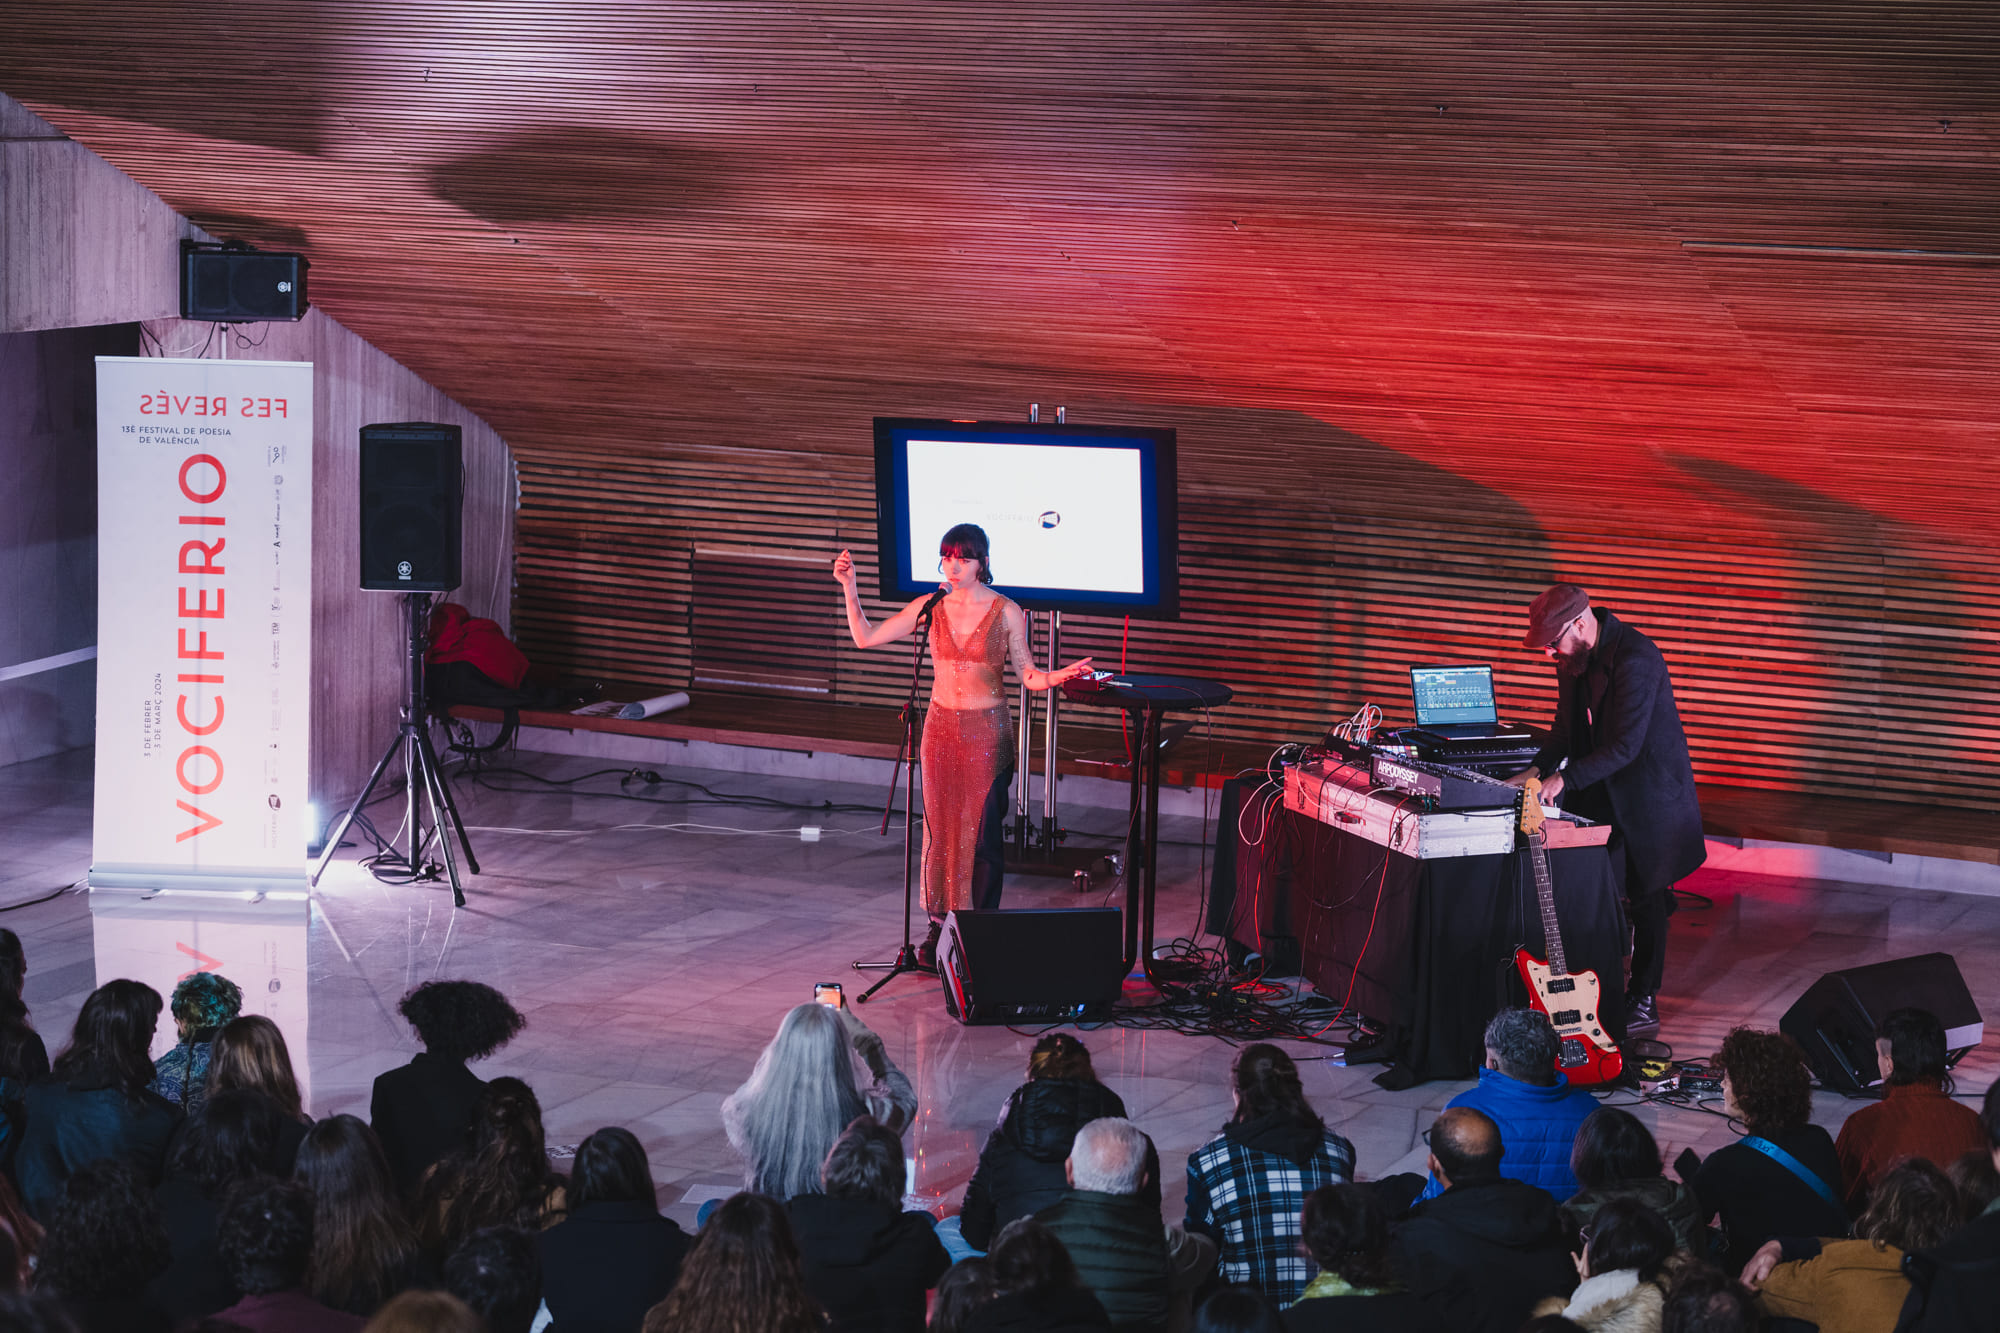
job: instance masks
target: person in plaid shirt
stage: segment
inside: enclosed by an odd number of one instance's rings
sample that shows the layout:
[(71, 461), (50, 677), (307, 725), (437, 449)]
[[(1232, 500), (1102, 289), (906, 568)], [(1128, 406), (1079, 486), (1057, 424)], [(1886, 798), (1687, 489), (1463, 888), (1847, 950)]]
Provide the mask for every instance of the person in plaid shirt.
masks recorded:
[(1305, 1196), (1321, 1186), (1352, 1181), (1355, 1151), (1347, 1140), (1328, 1129), (1306, 1101), (1295, 1063), (1273, 1044), (1256, 1043), (1239, 1052), (1232, 1069), (1235, 1112), (1221, 1134), (1189, 1157), (1186, 1229), (1214, 1238), (1220, 1250), (1220, 1274), (1227, 1283), (1254, 1285), (1282, 1307), (1295, 1301), (1314, 1273), (1315, 1264), (1301, 1249), (1300, 1215)]

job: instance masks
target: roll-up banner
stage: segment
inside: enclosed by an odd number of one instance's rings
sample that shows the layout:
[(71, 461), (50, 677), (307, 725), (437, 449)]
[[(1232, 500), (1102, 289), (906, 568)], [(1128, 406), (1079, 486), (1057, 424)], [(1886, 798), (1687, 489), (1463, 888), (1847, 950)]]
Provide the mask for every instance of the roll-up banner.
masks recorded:
[[(92, 895), (182, 896), (180, 916), (199, 916), (201, 899), (296, 900), (296, 929), (305, 930), (307, 741), (310, 733), (313, 369), (310, 363), (99, 357), (97, 363), (99, 458), (99, 626)], [(199, 944), (165, 929), (159, 942), (161, 977), (201, 970)], [(130, 937), (114, 950), (99, 949), (100, 981), (134, 972)], [(304, 1058), (303, 1024), (292, 1039), (295, 1059)], [(232, 977), (248, 991), (252, 976)]]

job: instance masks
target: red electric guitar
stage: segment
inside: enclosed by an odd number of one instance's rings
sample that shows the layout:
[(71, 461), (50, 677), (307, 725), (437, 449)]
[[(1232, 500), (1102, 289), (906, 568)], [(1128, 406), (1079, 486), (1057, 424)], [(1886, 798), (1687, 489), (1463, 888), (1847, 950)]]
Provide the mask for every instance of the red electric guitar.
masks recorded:
[(1570, 973), (1566, 965), (1546, 851), (1539, 781), (1532, 778), (1525, 783), (1520, 824), (1527, 843), (1537, 891), (1548, 958), (1545, 963), (1522, 948), (1516, 951), (1515, 962), (1528, 991), (1530, 1006), (1548, 1016), (1560, 1040), (1557, 1068), (1575, 1085), (1592, 1085), (1612, 1082), (1623, 1074), (1623, 1055), (1599, 1021), (1600, 979), (1593, 970)]

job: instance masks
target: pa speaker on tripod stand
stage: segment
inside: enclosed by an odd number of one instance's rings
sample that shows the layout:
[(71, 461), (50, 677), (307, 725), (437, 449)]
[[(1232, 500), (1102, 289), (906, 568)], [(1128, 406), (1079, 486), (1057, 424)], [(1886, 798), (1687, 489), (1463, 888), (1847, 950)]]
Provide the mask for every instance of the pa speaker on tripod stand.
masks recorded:
[[(365, 425), (360, 432), (359, 520), (360, 588), (403, 593), (405, 673), (397, 734), (354, 803), (333, 828), (310, 880), (317, 885), (348, 827), (367, 804), (379, 780), (400, 753), (404, 766), (408, 852), (389, 850), (375, 861), (400, 860), (410, 880), (428, 877), (423, 855), (434, 836), (458, 906), (465, 904), (452, 837), (454, 833), (470, 873), (480, 870), (430, 738), (424, 673), (431, 593), (454, 589), (461, 583), (462, 430), (459, 426), (429, 423)], [(422, 806), (428, 807), (431, 828), (423, 830)]]

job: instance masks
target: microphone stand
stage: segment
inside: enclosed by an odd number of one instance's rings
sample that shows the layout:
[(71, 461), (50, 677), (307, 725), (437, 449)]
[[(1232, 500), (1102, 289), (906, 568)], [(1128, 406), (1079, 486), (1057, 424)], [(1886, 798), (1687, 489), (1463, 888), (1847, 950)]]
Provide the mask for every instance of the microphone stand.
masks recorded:
[(856, 998), (856, 1004), (863, 1004), (890, 981), (903, 974), (935, 975), (918, 963), (918, 952), (911, 940), (915, 879), (913, 870), (915, 779), (921, 714), (918, 703), (922, 667), (927, 651), (930, 625), (936, 606), (945, 594), (941, 589), (920, 612), (913, 638), (909, 692), (901, 712), (902, 738), (878, 834), (886, 837), (900, 777), (904, 787), (904, 888), (902, 945), (892, 963), (853, 961), (854, 970), (882, 970), (885, 974)]

